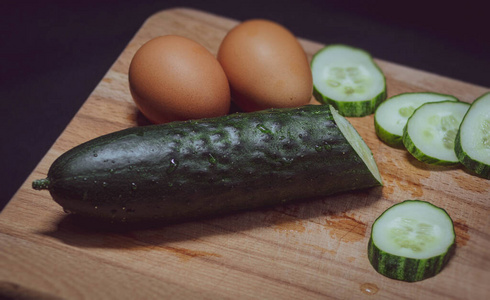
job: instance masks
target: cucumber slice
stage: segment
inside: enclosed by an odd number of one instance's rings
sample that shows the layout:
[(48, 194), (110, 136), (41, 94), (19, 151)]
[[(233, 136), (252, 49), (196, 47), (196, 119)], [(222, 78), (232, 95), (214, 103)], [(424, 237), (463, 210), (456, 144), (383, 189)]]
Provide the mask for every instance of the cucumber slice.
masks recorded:
[(378, 217), (372, 227), (370, 239), (368, 245), (368, 257), (371, 264), (378, 273), (390, 278), (410, 282), (419, 281), (437, 275), (449, 260), (455, 246), (455, 232), (452, 220), (446, 211), (428, 202), (417, 200), (406, 200), (389, 208)]
[(460, 125), (470, 105), (469, 103), (454, 101), (441, 101), (425, 103), (415, 110), (408, 120), (403, 131), (402, 141), (406, 148), (414, 157), (423, 162), (438, 165), (453, 165), (459, 163), (454, 150), (454, 142)]
[(466, 114), (462, 122), (455, 140), (455, 153), (461, 163), (466, 167), (486, 179), (490, 179), (490, 91), (477, 99), (473, 103)]
[(403, 129), (408, 119), (417, 108), (426, 103), (448, 100), (459, 101), (455, 96), (430, 92), (410, 92), (396, 95), (381, 103), (375, 111), (374, 120), (375, 130), (378, 137), (387, 144), (394, 147), (403, 147), (402, 137), (403, 133)]
[(311, 64), (313, 79), (313, 95), (320, 102), (326, 104), (330, 104), (336, 108), (341, 115), (349, 117), (358, 117), (372, 114), (380, 103), (386, 99), (386, 82), (384, 74), (374, 61), (369, 53), (361, 49), (339, 44), (327, 46), (320, 50), (313, 56)]

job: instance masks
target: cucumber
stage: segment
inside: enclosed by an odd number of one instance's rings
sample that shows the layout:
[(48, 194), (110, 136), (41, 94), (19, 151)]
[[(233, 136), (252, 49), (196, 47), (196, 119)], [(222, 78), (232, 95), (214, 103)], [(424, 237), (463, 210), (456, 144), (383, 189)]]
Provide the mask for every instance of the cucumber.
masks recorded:
[(490, 179), (490, 92), (484, 94), (472, 103), (463, 120), (458, 131), (455, 142), (455, 152), (458, 159), (463, 165), (477, 174), (486, 179)]
[(426, 103), (417, 108), (409, 118), (404, 128), (403, 133), (402, 140), (405, 147), (416, 159), (429, 164), (440, 165), (452, 165), (460, 163), (454, 151), (455, 140), (460, 124), (470, 105), (469, 103), (457, 101), (439, 101)]
[(386, 99), (386, 82), (385, 77), (382, 71), (377, 65), (369, 53), (361, 49), (339, 44), (327, 46), (318, 51), (312, 58), (311, 64), (313, 79), (313, 96), (320, 102), (326, 104), (330, 104), (336, 108), (341, 115), (349, 117), (359, 117), (368, 115), (374, 113), (376, 108), (382, 101)]
[(455, 245), (455, 232), (452, 220), (446, 211), (428, 202), (417, 200), (406, 200), (389, 208), (378, 217), (373, 224), (368, 245), (368, 259), (376, 271), (385, 276), (394, 279), (411, 282), (418, 281), (437, 275), (444, 267), (453, 253)]
[(123, 222), (156, 220), (161, 223), (189, 220), (284, 203), (297, 200), (329, 195), (334, 193), (382, 185), (382, 180), (370, 150), (349, 122), (327, 105), (308, 105), (303, 107), (274, 109), (249, 113), (235, 113), (222, 117), (131, 128), (99, 137), (75, 147), (63, 154), (53, 162), (45, 179), (34, 180), (33, 189), (48, 189), (53, 199), (66, 210), (80, 215), (115, 222)]
[(403, 147), (402, 137), (403, 133), (403, 129), (408, 119), (416, 109), (424, 103), (450, 100), (459, 101), (456, 97), (449, 95), (431, 92), (407, 92), (392, 97), (381, 103), (375, 111), (374, 118), (375, 131), (380, 140), (391, 146), (400, 148)]

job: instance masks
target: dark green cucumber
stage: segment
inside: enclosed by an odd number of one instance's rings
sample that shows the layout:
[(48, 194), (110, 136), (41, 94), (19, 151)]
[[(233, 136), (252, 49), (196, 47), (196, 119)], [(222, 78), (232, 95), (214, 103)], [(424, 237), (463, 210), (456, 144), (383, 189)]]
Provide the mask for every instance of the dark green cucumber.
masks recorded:
[(275, 109), (250, 113), (237, 113), (218, 118), (179, 122), (131, 128), (103, 136), (80, 145), (60, 156), (50, 167), (47, 178), (33, 181), (33, 189), (49, 189), (54, 200), (66, 210), (81, 215), (116, 221), (136, 221), (145, 220), (178, 221), (273, 205), (351, 190), (376, 186), (383, 184), (370, 150), (348, 121), (326, 105), (312, 105), (298, 108)]
[(447, 263), (451, 256), (455, 245), (455, 232), (452, 220), (445, 210), (425, 201), (417, 200), (406, 200), (389, 208), (378, 217), (372, 227), (370, 239), (368, 245), (368, 259), (376, 271), (385, 276), (394, 279), (410, 282), (423, 280), (437, 275)]

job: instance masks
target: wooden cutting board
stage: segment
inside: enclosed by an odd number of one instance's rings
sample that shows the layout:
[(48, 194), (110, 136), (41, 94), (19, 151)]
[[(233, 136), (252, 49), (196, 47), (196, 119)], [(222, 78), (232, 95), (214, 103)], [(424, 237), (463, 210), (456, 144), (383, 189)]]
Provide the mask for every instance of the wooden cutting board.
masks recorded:
[[(396, 298), (433, 299), (489, 299), (490, 292), (490, 181), (473, 176), (462, 168), (435, 167), (420, 163), (403, 150), (390, 148), (378, 140), (374, 131), (373, 116), (349, 119), (373, 151), (383, 177), (384, 187), (336, 195), (319, 200), (251, 212), (247, 212), (209, 220), (184, 223), (160, 228), (131, 230), (123, 233), (93, 229), (87, 224), (82, 224), (63, 212), (46, 191), (34, 191), (30, 187), (32, 180), (45, 177), (51, 163), (66, 150), (97, 136), (128, 127), (147, 124), (138, 112), (128, 92), (127, 73), (130, 61), (136, 50), (149, 39), (160, 35), (175, 34), (186, 36), (202, 44), (215, 54), (223, 37), (237, 22), (229, 19), (189, 9), (174, 9), (157, 13), (147, 20), (49, 151), (0, 215), (0, 292), (20, 292), (71, 299), (188, 299), (193, 298), (310, 299), (325, 298), (358, 299), (391, 299)], [(457, 237), (457, 249), (454, 257), (439, 275), (421, 282), (407, 283), (388, 279), (375, 272), (367, 258), (367, 244), (372, 222), (388, 207), (406, 199), (423, 199), (445, 208), (454, 220)], [(463, 101), (471, 102), (488, 89), (383, 61), (376, 60), (387, 77), (388, 97), (404, 92), (431, 91), (454, 95)], [(323, 46), (319, 43), (300, 40), (309, 57)]]

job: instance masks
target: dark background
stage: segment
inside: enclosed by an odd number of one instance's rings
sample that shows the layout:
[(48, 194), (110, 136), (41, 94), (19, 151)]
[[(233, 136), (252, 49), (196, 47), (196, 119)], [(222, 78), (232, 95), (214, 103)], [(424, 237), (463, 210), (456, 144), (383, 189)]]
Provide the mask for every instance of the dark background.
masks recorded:
[(488, 11), (484, 3), (477, 1), (427, 1), (295, 0), (273, 1), (264, 0), (234, 1), (114, 1), (17, 1), (1, 1), (0, 7), (1, 51), (0, 83), (1, 109), (1, 161), (0, 210), (6, 204), (45, 154), (147, 18), (160, 10), (177, 7), (190, 7), (234, 19), (266, 18), (281, 23), (299, 37), (323, 43), (342, 43), (365, 49), (377, 58), (479, 85), (490, 87), (490, 30)]

